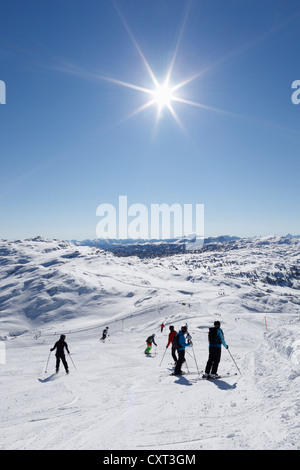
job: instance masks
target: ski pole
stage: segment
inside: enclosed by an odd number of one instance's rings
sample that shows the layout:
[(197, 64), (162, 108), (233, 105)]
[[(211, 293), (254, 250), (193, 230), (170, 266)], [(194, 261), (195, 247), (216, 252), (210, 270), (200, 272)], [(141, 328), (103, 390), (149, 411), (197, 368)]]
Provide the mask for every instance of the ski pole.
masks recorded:
[[(194, 350), (192, 341), (192, 337), (188, 331), (187, 336), (188, 341), (192, 347), (193, 354), (196, 366), (198, 373), (199, 377), (200, 375), (200, 374), (196, 358)], [(187, 323), (186, 326), (187, 328)]]
[(47, 361), (45, 373), (47, 373), (47, 370), (50, 357), (51, 353), (51, 349), (48, 356), (48, 360)]
[(163, 360), (167, 350), (167, 348), (166, 348), (160, 363), (159, 366), (161, 366)]
[(242, 374), (236, 363), (236, 362), (233, 357), (229, 350), (229, 348), (227, 348), (228, 351), (235, 365), (241, 376), (242, 376)]
[(70, 353), (69, 352), (69, 356), (74, 367), (76, 371), (77, 372), (78, 372), (73, 360)]
[(192, 349), (194, 357), (194, 358), (196, 365), (198, 373), (198, 376), (200, 376), (200, 374), (196, 358), (193, 346), (192, 344)]
[(186, 349), (185, 351), (192, 359), (193, 357)]

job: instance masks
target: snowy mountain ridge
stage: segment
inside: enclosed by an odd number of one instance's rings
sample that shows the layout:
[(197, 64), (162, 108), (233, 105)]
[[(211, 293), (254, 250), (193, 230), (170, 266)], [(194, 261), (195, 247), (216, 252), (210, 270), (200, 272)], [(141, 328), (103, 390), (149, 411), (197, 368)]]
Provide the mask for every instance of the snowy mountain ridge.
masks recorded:
[[(77, 246), (92, 246), (112, 252), (119, 256), (137, 256), (143, 258), (147, 258), (185, 253), (193, 250), (193, 246), (191, 242), (192, 238), (179, 238), (166, 240), (130, 239), (103, 239), (88, 239), (80, 241), (76, 240), (70, 240)], [(263, 243), (266, 243), (266, 239), (280, 239), (282, 243), (289, 243), (289, 240), (300, 237), (289, 234), (284, 237), (274, 235), (266, 237), (258, 237), (242, 238), (234, 236), (225, 235), (205, 237), (201, 242), (196, 251), (201, 251), (230, 248), (235, 248), (239, 246), (236, 242), (260, 239), (264, 240)]]
[(2, 320), (2, 328), (7, 323), (11, 325), (16, 322), (16, 316), (26, 325), (34, 324), (74, 318), (78, 315), (91, 318), (100, 310), (108, 313), (110, 305), (125, 297), (129, 309), (135, 311), (138, 306), (145, 303), (144, 297), (148, 297), (155, 301), (160, 301), (160, 290), (155, 279), (163, 280), (165, 286), (169, 278), (182, 286), (175, 291), (179, 299), (187, 297), (198, 299), (201, 291), (214, 289), (217, 293), (224, 290), (238, 298), (245, 311), (272, 311), (297, 313), (299, 307), (300, 271), (300, 240), (274, 236), (237, 240), (229, 244), (222, 244), (210, 250), (194, 253), (147, 259), (140, 259), (136, 257), (116, 257), (112, 254), (94, 247), (76, 246), (71, 242), (38, 238), (12, 242), (0, 241), (0, 309)]

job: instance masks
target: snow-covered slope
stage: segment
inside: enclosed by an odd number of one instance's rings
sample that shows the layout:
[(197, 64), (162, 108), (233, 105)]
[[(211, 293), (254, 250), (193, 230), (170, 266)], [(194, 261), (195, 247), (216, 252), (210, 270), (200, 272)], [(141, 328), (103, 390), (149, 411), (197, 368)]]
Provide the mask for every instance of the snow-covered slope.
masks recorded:
[[(199, 253), (152, 259), (120, 258), (93, 247), (84, 247), (57, 240), (35, 239), (11, 242), (0, 241), (0, 358), (7, 357), (0, 364), (1, 403), (0, 408), (0, 449), (299, 449), (300, 375), (300, 318), (299, 314), (300, 262), (300, 240), (281, 237), (260, 237), (252, 240), (241, 240)], [(219, 373), (231, 376), (215, 381), (199, 381), (199, 373), (204, 369), (207, 358), (207, 331), (215, 319), (220, 319), (232, 356), (223, 348)], [(187, 365), (190, 373), (179, 378), (169, 375), (172, 364), (170, 350), (166, 350), (168, 328), (172, 323), (178, 330), (186, 321), (193, 338), (193, 347), (186, 351)], [(52, 352), (46, 374), (45, 372), (49, 351), (62, 332), (66, 334), (71, 354), (68, 358), (70, 373), (67, 377), (63, 371), (54, 376), (55, 358)], [(151, 358), (144, 355), (145, 339), (152, 333), (156, 334), (157, 345)], [(108, 325), (110, 334), (105, 343), (99, 341), (103, 327)], [(167, 327), (161, 334), (159, 325), (163, 321)], [(241, 371), (240, 376), (232, 357)]]

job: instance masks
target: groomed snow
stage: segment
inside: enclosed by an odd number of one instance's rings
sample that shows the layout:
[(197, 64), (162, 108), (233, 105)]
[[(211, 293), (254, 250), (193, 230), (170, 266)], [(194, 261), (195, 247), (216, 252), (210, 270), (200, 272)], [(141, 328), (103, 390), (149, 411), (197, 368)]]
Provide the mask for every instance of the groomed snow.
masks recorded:
[[(285, 242), (277, 237), (238, 242), (234, 250), (182, 255), (158, 259), (117, 258), (98, 249), (78, 246), (56, 240), (0, 241), (1, 264), (0, 269), (0, 379), (1, 393), (0, 416), (0, 449), (95, 449), (184, 450), (207, 449), (300, 449), (300, 352), (299, 279), (295, 270), (298, 265), (300, 240)], [(205, 367), (208, 352), (207, 339), (208, 328), (216, 319), (220, 320), (231, 353), (242, 374), (240, 375), (228, 351), (223, 348), (219, 373), (231, 375), (216, 381), (199, 380), (199, 374)], [(187, 322), (193, 338), (193, 347), (186, 350), (187, 365), (190, 373), (181, 377), (170, 376), (172, 365), (170, 348), (165, 353), (169, 326), (174, 325), (177, 330)], [(72, 356), (67, 358), (71, 374), (65, 375), (63, 368), (55, 375), (55, 356), (52, 352), (46, 374), (46, 365), (50, 349), (63, 332)], [(154, 333), (158, 347), (152, 350), (152, 358), (144, 355), (146, 337)], [(100, 340), (103, 328), (108, 325), (110, 334), (105, 343)], [(159, 332), (162, 320), (166, 326), (164, 332)]]

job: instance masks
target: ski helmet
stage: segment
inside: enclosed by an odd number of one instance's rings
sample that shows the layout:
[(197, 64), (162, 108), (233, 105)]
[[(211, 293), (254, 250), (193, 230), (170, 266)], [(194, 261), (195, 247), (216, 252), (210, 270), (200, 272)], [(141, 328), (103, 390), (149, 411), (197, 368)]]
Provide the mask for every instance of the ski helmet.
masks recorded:
[(65, 340), (66, 337), (63, 333), (60, 337), (61, 340)]
[(185, 325), (186, 326), (182, 326), (181, 329), (182, 332), (185, 333), (187, 332), (187, 326)]
[(220, 321), (215, 321), (214, 324), (215, 327), (220, 327)]
[(174, 331), (174, 326), (171, 326), (168, 328), (172, 331)]

